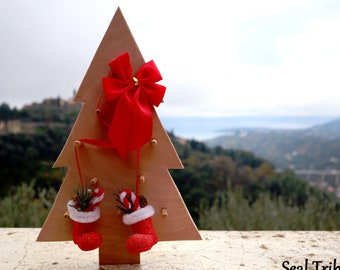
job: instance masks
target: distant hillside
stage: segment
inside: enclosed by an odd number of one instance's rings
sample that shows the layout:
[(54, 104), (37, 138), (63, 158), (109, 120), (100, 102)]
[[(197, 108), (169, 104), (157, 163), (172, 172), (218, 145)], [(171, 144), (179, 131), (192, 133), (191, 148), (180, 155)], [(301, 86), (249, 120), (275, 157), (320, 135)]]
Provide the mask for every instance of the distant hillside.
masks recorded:
[(318, 137), (319, 137), (330, 140), (335, 139), (339, 139), (340, 137), (340, 119), (336, 119), (336, 120), (323, 124), (312, 126), (314, 127), (301, 131), (303, 132), (307, 135)]
[(50, 98), (44, 100), (40, 103), (34, 103), (25, 106), (20, 110), (10, 108), (8, 104), (4, 103), (0, 104), (0, 135), (24, 133), (27, 134), (33, 134), (39, 132), (41, 127), (55, 128), (57, 127), (69, 129), (73, 124), (83, 104), (70, 101), (63, 100), (59, 98)]
[(211, 147), (216, 146), (220, 146), (227, 149), (239, 149), (249, 151), (272, 162), (278, 169), (317, 169), (321, 170), (330, 169), (335, 169), (340, 170), (340, 118), (328, 123), (301, 130), (284, 130), (262, 129), (238, 129), (229, 131), (228, 135), (218, 137), (207, 141), (207, 145)]

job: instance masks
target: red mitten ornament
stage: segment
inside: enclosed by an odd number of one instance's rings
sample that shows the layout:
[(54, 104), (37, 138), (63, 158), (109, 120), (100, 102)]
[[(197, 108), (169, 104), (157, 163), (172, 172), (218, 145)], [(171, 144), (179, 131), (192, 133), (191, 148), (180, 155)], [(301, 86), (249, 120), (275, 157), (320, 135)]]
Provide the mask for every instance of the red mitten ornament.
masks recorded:
[(98, 188), (93, 191), (92, 199), (90, 200), (89, 207), (84, 211), (79, 211), (77, 208), (77, 200), (70, 200), (67, 205), (69, 216), (73, 223), (72, 234), (74, 243), (78, 245), (81, 250), (85, 251), (89, 251), (100, 247), (102, 243), (102, 237), (99, 233), (95, 231), (95, 226), (97, 221), (100, 217), (100, 213), (99, 204), (103, 200), (104, 196), (104, 189)]
[(140, 206), (138, 201), (134, 193), (126, 190), (120, 193), (120, 200), (128, 210), (130, 206), (131, 210), (136, 207), (137, 209), (130, 213), (125, 214), (122, 219), (125, 225), (130, 225), (132, 229), (134, 234), (129, 237), (126, 242), (126, 247), (128, 251), (132, 254), (137, 254), (151, 249), (158, 241), (157, 235), (152, 223), (151, 217), (155, 214), (154, 208), (150, 205), (143, 207)]

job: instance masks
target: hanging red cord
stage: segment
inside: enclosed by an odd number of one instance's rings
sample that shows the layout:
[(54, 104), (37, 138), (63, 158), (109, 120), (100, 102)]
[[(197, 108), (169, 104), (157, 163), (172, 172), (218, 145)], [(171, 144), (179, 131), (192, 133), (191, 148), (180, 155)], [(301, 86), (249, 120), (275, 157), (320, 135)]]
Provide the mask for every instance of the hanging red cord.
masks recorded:
[(140, 175), (139, 175), (140, 157), (140, 149), (139, 147), (136, 151), (136, 171), (135, 191), (136, 199), (134, 207), (134, 211), (135, 210), (140, 206), (139, 199), (139, 179)]
[(76, 164), (78, 172), (80, 182), (81, 186), (82, 192), (84, 192), (84, 189), (83, 180), (80, 168), (79, 159), (77, 151), (77, 147), (78, 146), (74, 145), (74, 151), (76, 162)]

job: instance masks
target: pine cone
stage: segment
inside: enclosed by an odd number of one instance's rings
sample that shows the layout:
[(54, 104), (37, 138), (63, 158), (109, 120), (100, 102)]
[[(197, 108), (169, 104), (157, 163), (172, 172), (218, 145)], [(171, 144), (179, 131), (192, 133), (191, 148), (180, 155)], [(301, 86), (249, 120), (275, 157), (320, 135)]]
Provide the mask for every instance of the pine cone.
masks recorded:
[(143, 208), (148, 205), (148, 201), (146, 197), (142, 195), (140, 195), (139, 198), (139, 203), (141, 208)]

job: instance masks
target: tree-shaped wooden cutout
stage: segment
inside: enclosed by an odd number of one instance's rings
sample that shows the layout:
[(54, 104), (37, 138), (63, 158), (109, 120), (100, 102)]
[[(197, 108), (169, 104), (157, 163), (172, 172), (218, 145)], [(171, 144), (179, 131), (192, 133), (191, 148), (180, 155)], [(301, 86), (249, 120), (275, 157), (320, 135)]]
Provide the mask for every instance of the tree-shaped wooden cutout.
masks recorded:
[(103, 78), (107, 77), (110, 71), (109, 62), (125, 53), (129, 53), (133, 74), (137, 71), (145, 62), (121, 12), (118, 8), (108, 29), (102, 40), (85, 76), (80, 87), (75, 100), (84, 103), (67, 141), (54, 166), (69, 168), (50, 212), (36, 241), (67, 241), (72, 240), (72, 221), (64, 215), (68, 203), (75, 190), (79, 185), (79, 172), (88, 186), (91, 179), (98, 179), (96, 185), (105, 190), (105, 196), (100, 205), (100, 217), (96, 224), (95, 230), (102, 236), (102, 243), (99, 249), (99, 264), (104, 265), (140, 263), (140, 254), (131, 254), (126, 247), (126, 241), (133, 232), (130, 226), (125, 225), (122, 220), (122, 215), (118, 213), (116, 208), (117, 204), (115, 193), (124, 189), (134, 189), (136, 185), (136, 170), (140, 179), (139, 185), (139, 194), (143, 194), (156, 211), (152, 217), (153, 226), (158, 236), (158, 241), (185, 240), (201, 240), (200, 236), (180, 195), (167, 169), (182, 169), (183, 167), (172, 144), (155, 111), (152, 106), (152, 138), (137, 151), (131, 151), (123, 158), (117, 153), (116, 149), (101, 147), (92, 144), (82, 143), (77, 146), (77, 142), (85, 138), (97, 141), (107, 141), (107, 129), (98, 116), (98, 105), (103, 97)]

